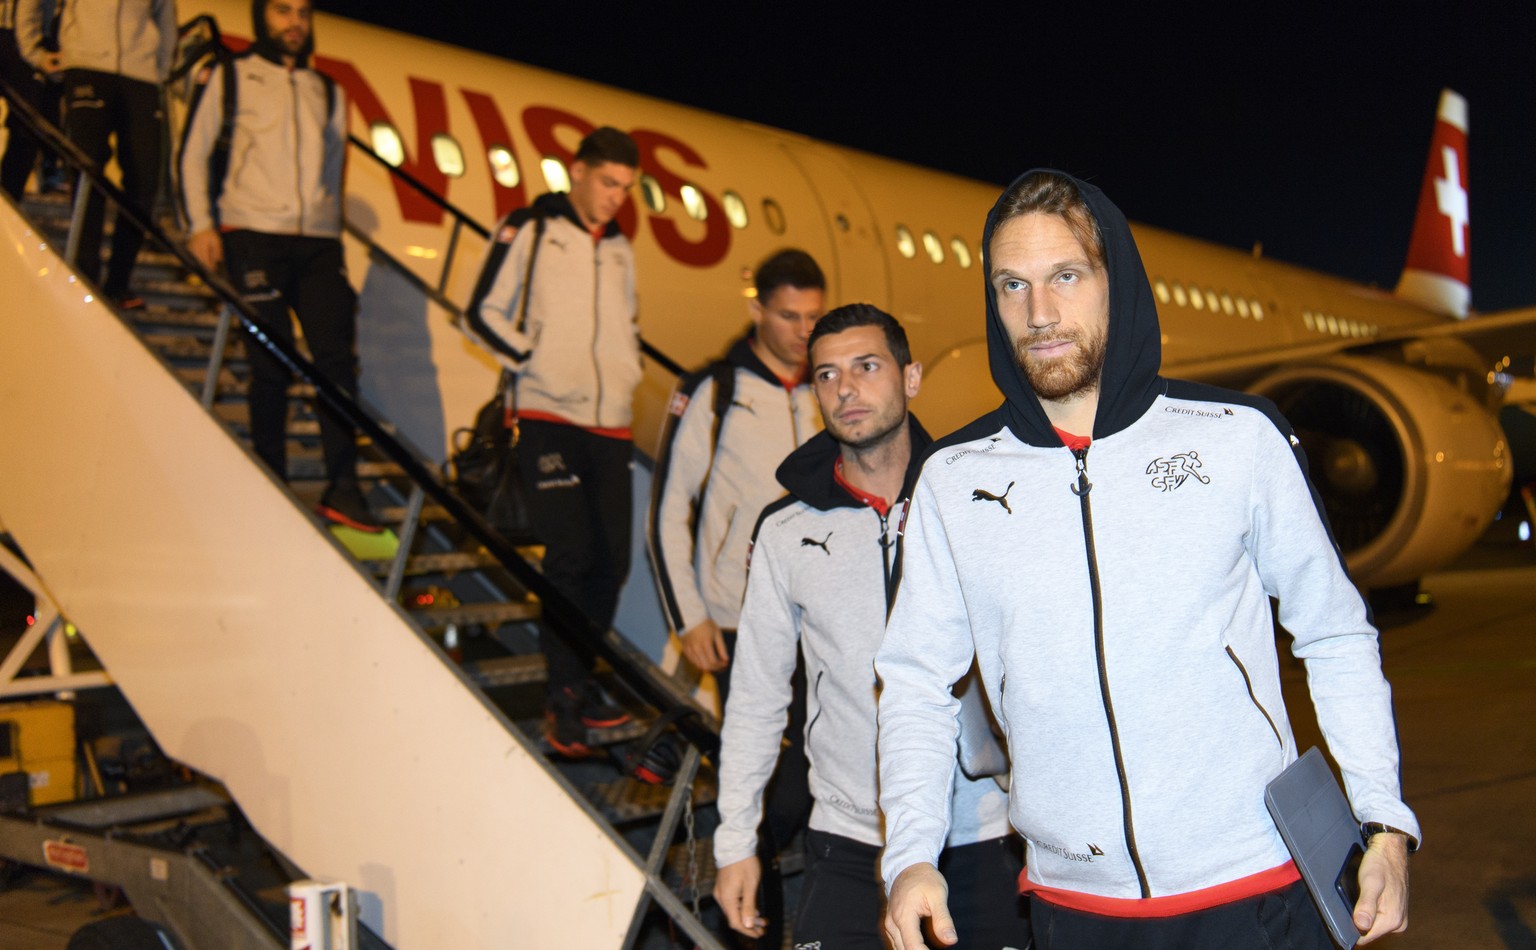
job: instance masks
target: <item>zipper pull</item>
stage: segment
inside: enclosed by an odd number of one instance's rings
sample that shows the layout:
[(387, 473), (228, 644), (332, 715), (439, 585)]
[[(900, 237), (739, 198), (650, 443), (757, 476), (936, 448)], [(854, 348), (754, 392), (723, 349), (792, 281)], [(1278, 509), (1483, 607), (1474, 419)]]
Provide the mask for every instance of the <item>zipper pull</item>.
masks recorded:
[(1086, 472), (1086, 459), (1088, 447), (1072, 450), (1076, 461), (1077, 482), (1070, 488), (1074, 494), (1084, 498), (1092, 490), (1092, 484), (1088, 480)]

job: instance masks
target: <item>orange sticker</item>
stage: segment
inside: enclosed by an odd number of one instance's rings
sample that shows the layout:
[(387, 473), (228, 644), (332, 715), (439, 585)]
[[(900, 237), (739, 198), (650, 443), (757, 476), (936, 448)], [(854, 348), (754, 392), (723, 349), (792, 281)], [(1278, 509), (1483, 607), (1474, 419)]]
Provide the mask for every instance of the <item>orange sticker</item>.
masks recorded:
[(46, 840), (43, 845), (43, 855), (48, 866), (71, 873), (86, 874), (89, 870), (89, 859), (86, 849), (82, 846), (60, 840)]

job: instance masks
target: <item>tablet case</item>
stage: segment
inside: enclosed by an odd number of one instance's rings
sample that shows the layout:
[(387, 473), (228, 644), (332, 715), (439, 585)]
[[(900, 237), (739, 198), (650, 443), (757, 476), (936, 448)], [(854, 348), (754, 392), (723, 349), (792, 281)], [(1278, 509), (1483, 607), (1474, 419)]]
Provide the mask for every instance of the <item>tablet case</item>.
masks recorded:
[(1338, 783), (1320, 751), (1314, 746), (1266, 786), (1265, 802), (1334, 941), (1347, 950), (1354, 947), (1360, 935), (1351, 918), (1358, 897), (1358, 868), (1365, 849), (1359, 826)]

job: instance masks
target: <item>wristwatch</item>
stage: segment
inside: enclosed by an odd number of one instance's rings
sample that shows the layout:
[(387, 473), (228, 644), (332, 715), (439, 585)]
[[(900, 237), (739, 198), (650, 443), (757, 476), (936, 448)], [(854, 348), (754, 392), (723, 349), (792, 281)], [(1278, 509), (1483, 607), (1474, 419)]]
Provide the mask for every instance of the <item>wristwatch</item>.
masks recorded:
[(1402, 835), (1407, 839), (1408, 846), (1407, 850), (1411, 853), (1417, 851), (1419, 847), (1419, 842), (1417, 838), (1403, 830), (1380, 822), (1369, 821), (1361, 824), (1361, 834), (1368, 847), (1373, 836), (1382, 833), (1394, 833)]

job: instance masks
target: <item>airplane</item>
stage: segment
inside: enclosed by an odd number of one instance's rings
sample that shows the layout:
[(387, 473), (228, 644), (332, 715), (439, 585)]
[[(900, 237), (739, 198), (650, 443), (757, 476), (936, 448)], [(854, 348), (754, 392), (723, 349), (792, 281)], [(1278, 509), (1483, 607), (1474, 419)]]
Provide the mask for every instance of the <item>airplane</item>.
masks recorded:
[[(831, 302), (871, 301), (903, 321), (928, 377), (917, 411), (934, 432), (948, 431), (998, 404), (990, 379), (977, 291), (981, 253), (974, 240), (997, 187), (318, 12), (316, 67), (332, 76), (349, 97), (351, 129), (385, 159), (486, 226), (546, 190), (560, 190), (578, 139), (600, 123), (629, 130), (642, 150), (640, 185), (618, 218), (636, 248), (642, 335), (681, 366), (697, 366), (718, 354), (742, 324), (734, 300), (750, 294), (752, 264), (781, 246), (801, 246), (824, 264)], [(1527, 349), (1536, 310), (1468, 318), (1467, 108), (1449, 89), (1440, 101), (1406, 269), (1395, 291), (1388, 292), (1146, 226), (1132, 225), (1160, 307), (1165, 374), (1244, 388), (1276, 399), (1300, 433), (1338, 540), (1357, 582), (1368, 589), (1405, 585), (1461, 554), (1481, 535), (1510, 491), (1509, 447), (1495, 417), (1511, 357)], [(496, 364), (446, 320), (429, 321), (422, 337), (431, 353), (404, 354), (369, 339), (389, 332), (379, 317), (362, 325), (363, 393), (440, 459), (448, 432), (467, 422), (495, 385)], [(348, 168), (346, 215), (365, 235), (456, 301), (465, 300), (479, 263), (450, 214), (374, 164), (353, 155)], [(643, 452), (654, 446), (673, 380), (671, 372), (651, 361), (636, 402), (636, 443)], [(189, 12), (210, 15), (232, 47), (243, 45), (250, 7), (230, 0), (204, 0)], [(353, 245), (354, 273), (368, 273), (363, 249)]]

